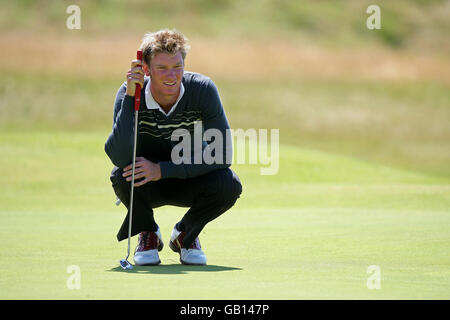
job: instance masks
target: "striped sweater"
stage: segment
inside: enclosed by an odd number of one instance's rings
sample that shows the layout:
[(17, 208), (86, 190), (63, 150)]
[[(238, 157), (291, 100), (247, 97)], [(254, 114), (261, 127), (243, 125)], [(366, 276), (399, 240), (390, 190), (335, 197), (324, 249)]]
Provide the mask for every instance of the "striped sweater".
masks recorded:
[[(182, 82), (185, 90), (174, 111), (167, 116), (157, 109), (149, 109), (146, 104), (144, 91), (150, 78), (145, 77), (143, 87), (141, 91), (141, 101), (138, 119), (138, 129), (137, 156), (142, 156), (152, 161), (160, 164), (162, 179), (169, 178), (179, 178), (184, 179), (199, 176), (214, 170), (231, 166), (228, 160), (222, 164), (190, 163), (175, 164), (171, 160), (172, 148), (180, 142), (171, 140), (172, 132), (177, 129), (187, 129), (194, 138), (194, 122), (201, 121), (203, 131), (212, 128), (218, 129), (224, 138), (224, 142), (229, 126), (216, 86), (210, 78), (200, 74), (186, 71), (183, 76)], [(114, 105), (113, 128), (105, 144), (105, 151), (115, 166), (123, 168), (132, 162), (132, 157), (134, 130), (134, 97), (126, 95), (126, 82), (124, 82), (117, 93)], [(202, 140), (202, 148), (209, 147), (206, 142)], [(227, 145), (224, 143), (223, 149), (224, 155)]]

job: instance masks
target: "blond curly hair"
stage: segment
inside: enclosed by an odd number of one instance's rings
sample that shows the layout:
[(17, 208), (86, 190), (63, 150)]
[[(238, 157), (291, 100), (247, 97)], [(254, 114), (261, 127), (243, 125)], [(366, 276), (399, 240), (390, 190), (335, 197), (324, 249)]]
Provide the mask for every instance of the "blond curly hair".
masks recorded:
[(152, 58), (158, 53), (164, 53), (175, 54), (180, 52), (184, 61), (185, 58), (190, 47), (188, 43), (188, 39), (180, 32), (176, 30), (163, 29), (158, 31), (146, 33), (143, 38), (141, 44), (140, 49), (143, 53), (143, 60), (149, 67)]

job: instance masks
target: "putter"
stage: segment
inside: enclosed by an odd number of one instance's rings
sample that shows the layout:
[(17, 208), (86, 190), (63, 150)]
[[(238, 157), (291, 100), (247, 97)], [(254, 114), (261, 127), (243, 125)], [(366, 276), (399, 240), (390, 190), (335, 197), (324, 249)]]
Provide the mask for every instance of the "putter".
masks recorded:
[[(130, 270), (134, 268), (128, 260), (130, 253), (130, 243), (132, 223), (133, 200), (134, 188), (135, 165), (136, 157), (137, 134), (138, 126), (138, 114), (140, 103), (141, 92), (141, 88), (140, 84), (136, 84), (135, 96), (134, 103), (135, 116), (134, 137), (134, 141), (132, 163), (132, 176), (131, 183), (130, 200), (129, 217), (128, 240), (128, 246), (127, 255), (125, 259), (120, 260), (121, 267), (125, 270)], [(137, 53), (137, 59), (142, 61), (142, 51), (138, 50)]]

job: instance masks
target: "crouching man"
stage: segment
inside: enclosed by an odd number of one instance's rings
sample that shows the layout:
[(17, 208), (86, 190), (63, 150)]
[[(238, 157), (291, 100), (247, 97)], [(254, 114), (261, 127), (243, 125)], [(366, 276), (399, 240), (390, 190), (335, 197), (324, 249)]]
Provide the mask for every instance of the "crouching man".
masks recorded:
[[(113, 128), (105, 144), (105, 151), (115, 166), (110, 177), (115, 194), (129, 210), (117, 235), (119, 241), (127, 239), (128, 233), (134, 128), (134, 96), (137, 83), (141, 85), (141, 102), (139, 110), (132, 225), (131, 236), (139, 234), (134, 256), (134, 260), (137, 265), (156, 265), (161, 263), (158, 253), (164, 247), (160, 230), (155, 220), (153, 209), (166, 205), (185, 207), (190, 208), (174, 226), (169, 243), (169, 247), (180, 254), (180, 263), (192, 265), (206, 265), (206, 256), (202, 250), (198, 236), (207, 223), (215, 219), (233, 206), (242, 191), (241, 182), (235, 173), (229, 168), (231, 163), (229, 139), (229, 125), (216, 87), (211, 79), (198, 73), (184, 71), (184, 61), (189, 48), (186, 37), (178, 31), (164, 29), (144, 36), (141, 46), (143, 61), (133, 60), (126, 80), (118, 90), (115, 101), (113, 119)], [(192, 154), (182, 156), (193, 161), (174, 161), (172, 152), (179, 142), (174, 132), (188, 132), (194, 138), (195, 124), (200, 123), (203, 131), (214, 129), (223, 135), (223, 149), (215, 150), (215, 154), (222, 152), (221, 161), (194, 161), (196, 148), (193, 140), (191, 148), (187, 148)], [(202, 151), (209, 146), (207, 141), (202, 141), (201, 145)]]

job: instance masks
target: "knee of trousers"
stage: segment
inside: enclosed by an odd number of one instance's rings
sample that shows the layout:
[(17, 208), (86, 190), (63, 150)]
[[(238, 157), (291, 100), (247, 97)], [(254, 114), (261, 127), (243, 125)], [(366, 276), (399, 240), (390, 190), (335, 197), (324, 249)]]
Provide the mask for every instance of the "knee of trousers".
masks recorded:
[(242, 185), (239, 178), (230, 168), (224, 170), (219, 172), (211, 182), (206, 186), (208, 191), (215, 195), (219, 199), (219, 201), (229, 205), (233, 205), (240, 196), (242, 192)]
[(129, 182), (125, 180), (127, 179), (122, 176), (123, 172), (122, 168), (115, 167), (112, 172), (110, 176), (111, 183), (114, 190), (119, 199), (123, 200), (125, 199), (121, 199), (125, 196), (129, 196), (130, 190), (130, 182)]

